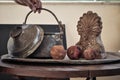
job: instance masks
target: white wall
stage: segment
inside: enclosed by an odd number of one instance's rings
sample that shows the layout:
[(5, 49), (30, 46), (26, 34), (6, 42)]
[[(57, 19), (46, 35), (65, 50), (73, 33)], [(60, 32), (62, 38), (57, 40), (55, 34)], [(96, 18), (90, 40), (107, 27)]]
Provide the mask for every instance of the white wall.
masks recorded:
[[(84, 13), (90, 10), (91, 11), (98, 13), (99, 16), (101, 16), (103, 24), (102, 37), (102, 38), (106, 51), (116, 51), (120, 50), (120, 5), (118, 4), (91, 4), (73, 3), (75, 4), (69, 3), (70, 4), (62, 3), (43, 3), (43, 7), (47, 8), (53, 11), (57, 16), (66, 26), (67, 45), (68, 47), (75, 44), (79, 39), (79, 36), (76, 29), (77, 22), (82, 15)], [(30, 9), (26, 7), (22, 6), (12, 3), (0, 3), (0, 24), (21, 24), (23, 21), (25, 17), (25, 16)], [(28, 23), (32, 23), (42, 24), (46, 23), (49, 24), (53, 23), (52, 24), (56, 23), (56, 22), (52, 16), (46, 12), (42, 11), (41, 15), (35, 14), (34, 14), (29, 17)], [(97, 80), (101, 79), (102, 80), (104, 79), (105, 80), (111, 79), (112, 80), (120, 80), (120, 76), (114, 76), (116, 77), (104, 78), (100, 78)]]

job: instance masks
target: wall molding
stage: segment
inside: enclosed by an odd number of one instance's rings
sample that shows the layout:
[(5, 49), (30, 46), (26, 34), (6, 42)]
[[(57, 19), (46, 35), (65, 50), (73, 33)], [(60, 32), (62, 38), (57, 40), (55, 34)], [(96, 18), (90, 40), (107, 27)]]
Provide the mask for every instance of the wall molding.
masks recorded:
[[(96, 1), (42, 1), (43, 4), (116, 4), (120, 5), (120, 2), (117, 2), (113, 1), (115, 2), (110, 2), (100, 1), (94, 2)], [(5, 0), (7, 1), (2, 0), (1, 2), (0, 0), (0, 4), (17, 4), (13, 1), (11, 1)]]

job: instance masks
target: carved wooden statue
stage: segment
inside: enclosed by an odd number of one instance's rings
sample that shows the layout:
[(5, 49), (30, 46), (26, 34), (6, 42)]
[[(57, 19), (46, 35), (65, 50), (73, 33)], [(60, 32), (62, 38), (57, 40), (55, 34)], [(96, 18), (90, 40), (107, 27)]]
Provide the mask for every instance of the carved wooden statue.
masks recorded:
[(102, 43), (101, 36), (100, 37), (102, 29), (102, 24), (101, 19), (97, 14), (92, 12), (93, 11), (89, 11), (86, 13), (84, 13), (82, 17), (81, 16), (79, 21), (78, 22), (77, 29), (79, 36), (80, 34), (80, 39), (78, 43), (75, 45), (79, 45), (82, 50), (83, 50), (83, 54), (86, 59), (90, 59), (101, 58), (105, 58), (105, 54), (104, 56), (105, 51), (104, 47)]

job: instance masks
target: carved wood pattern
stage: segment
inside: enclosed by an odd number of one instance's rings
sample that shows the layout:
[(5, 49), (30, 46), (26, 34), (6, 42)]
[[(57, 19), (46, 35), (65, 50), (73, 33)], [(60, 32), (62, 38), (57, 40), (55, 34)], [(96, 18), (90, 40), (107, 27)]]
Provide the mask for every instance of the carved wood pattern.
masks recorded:
[(100, 53), (106, 52), (105, 51), (104, 47), (102, 43), (101, 37), (100, 34), (101, 36), (102, 26), (101, 17), (98, 16), (97, 13), (93, 13), (92, 11), (88, 11), (86, 14), (85, 12), (81, 18), (80, 16), (80, 18), (77, 25), (77, 29), (79, 36), (80, 34), (80, 39), (78, 43), (75, 45), (79, 45), (80, 47), (83, 51), (89, 48), (91, 48), (95, 50)]

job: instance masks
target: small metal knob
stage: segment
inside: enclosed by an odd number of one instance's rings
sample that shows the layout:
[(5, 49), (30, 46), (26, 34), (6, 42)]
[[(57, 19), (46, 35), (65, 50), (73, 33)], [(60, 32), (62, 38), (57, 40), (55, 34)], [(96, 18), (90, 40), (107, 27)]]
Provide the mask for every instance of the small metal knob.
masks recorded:
[(10, 33), (10, 36), (13, 38), (15, 38), (19, 36), (22, 32), (22, 27), (18, 27), (14, 28)]

